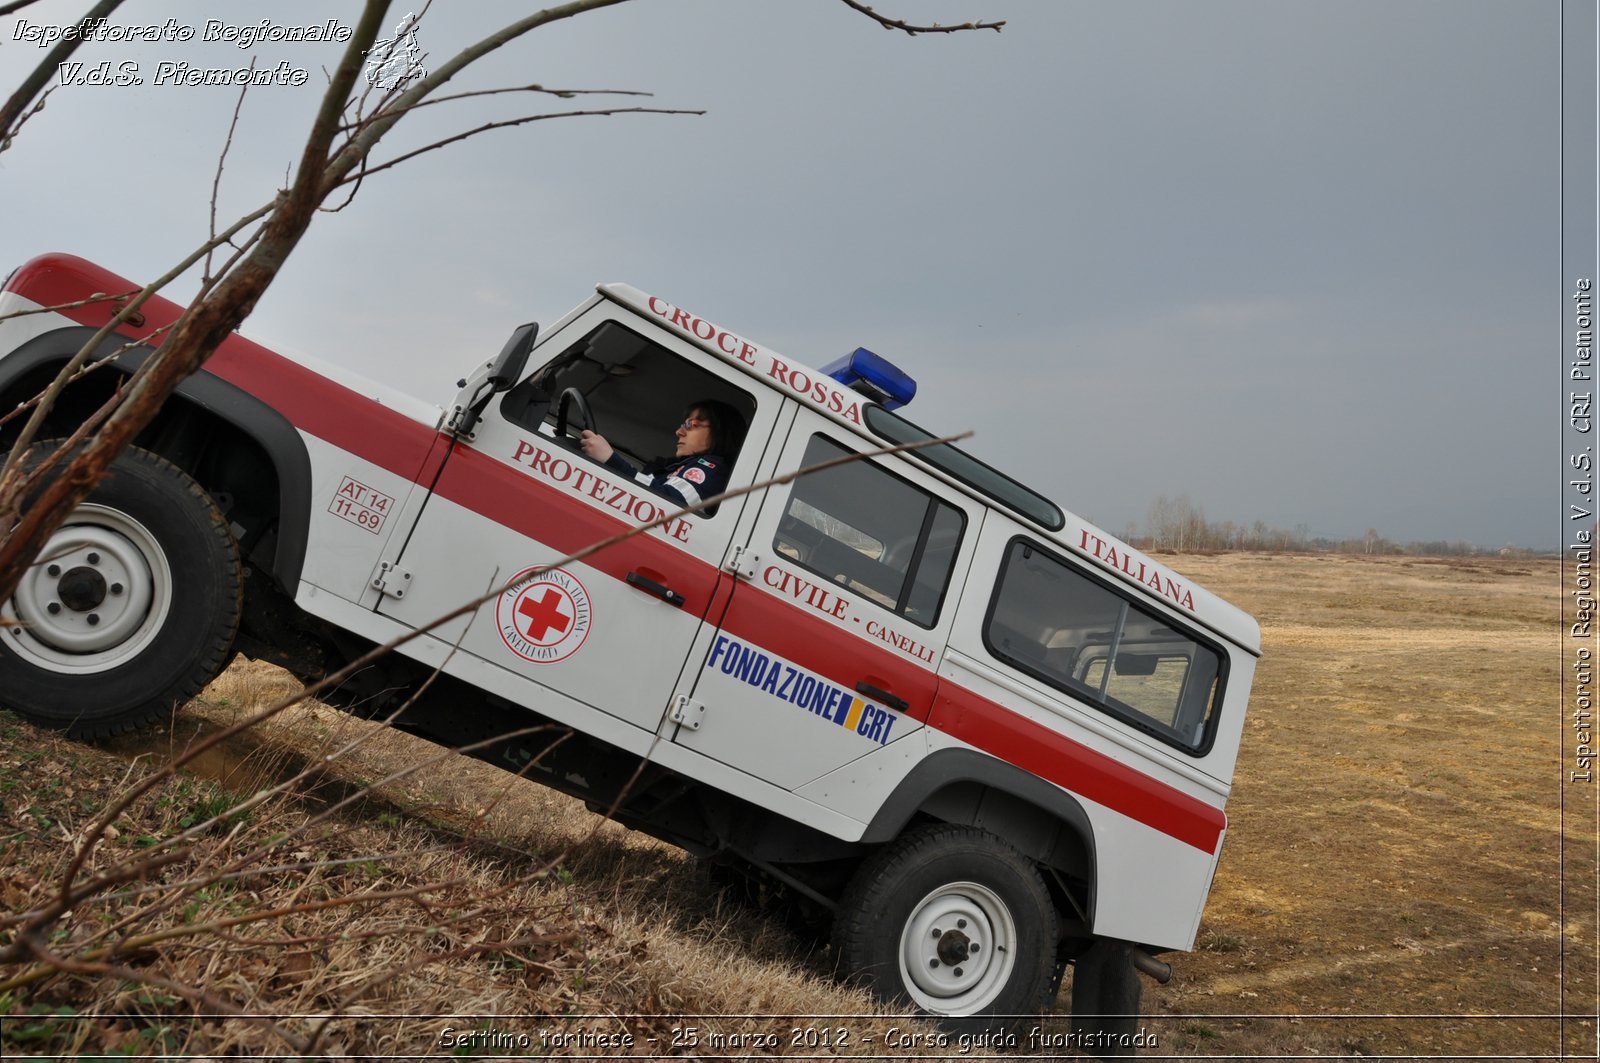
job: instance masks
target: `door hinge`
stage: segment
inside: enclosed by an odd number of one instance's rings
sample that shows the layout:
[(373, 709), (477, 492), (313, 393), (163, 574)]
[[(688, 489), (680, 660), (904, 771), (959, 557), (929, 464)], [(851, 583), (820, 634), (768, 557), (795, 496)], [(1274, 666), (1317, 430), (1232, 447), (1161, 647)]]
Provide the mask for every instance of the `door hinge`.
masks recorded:
[(474, 430), (478, 421), (478, 415), (465, 406), (455, 404), (447, 418), (445, 424), (445, 429), (458, 437), (470, 442), (476, 438)]
[(412, 579), (412, 574), (408, 571), (400, 569), (393, 562), (381, 561), (370, 583), (371, 587), (379, 591), (380, 595), (403, 599)]
[(679, 695), (674, 700), (669, 716), (672, 721), (696, 731), (700, 729), (706, 710), (705, 705), (692, 699), (686, 695)]
[(733, 548), (724, 568), (738, 578), (750, 580), (755, 578), (760, 559), (759, 555), (749, 547), (742, 544)]

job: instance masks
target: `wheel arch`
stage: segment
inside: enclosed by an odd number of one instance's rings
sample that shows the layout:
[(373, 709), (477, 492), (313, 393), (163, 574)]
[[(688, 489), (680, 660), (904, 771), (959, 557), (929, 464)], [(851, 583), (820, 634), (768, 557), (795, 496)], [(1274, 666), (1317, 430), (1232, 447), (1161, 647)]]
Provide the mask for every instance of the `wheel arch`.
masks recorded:
[[(292, 594), (299, 581), (307, 547), (311, 491), (310, 458), (297, 429), (282, 413), (235, 385), (203, 369), (180, 382), (174, 395), (134, 442), (167, 458), (213, 491), (221, 484), (231, 494), (247, 498), (267, 527), (258, 530), (251, 551), (251, 563), (269, 572), (281, 588)], [(66, 326), (29, 339), (0, 359), (0, 410), (9, 410), (33, 397), (97, 330), (82, 326)], [(125, 379), (154, 352), (148, 345), (124, 350), (127, 339), (113, 334), (102, 341), (94, 357), (116, 356), (110, 364), (70, 386), (62, 398), (64, 415), (88, 413), (109, 395), (115, 381)], [(257, 473), (265, 468), (272, 482), (264, 483)], [(110, 370), (116, 377), (100, 376)]]
[(1015, 766), (974, 750), (944, 749), (930, 754), (908, 773), (872, 819), (860, 841), (879, 844), (893, 840), (920, 818), (978, 827), (998, 836), (1040, 865), (1085, 881), (1082, 914), (1092, 926), (1097, 893), (1096, 856), (1093, 827), (1084, 808), (1070, 793)]

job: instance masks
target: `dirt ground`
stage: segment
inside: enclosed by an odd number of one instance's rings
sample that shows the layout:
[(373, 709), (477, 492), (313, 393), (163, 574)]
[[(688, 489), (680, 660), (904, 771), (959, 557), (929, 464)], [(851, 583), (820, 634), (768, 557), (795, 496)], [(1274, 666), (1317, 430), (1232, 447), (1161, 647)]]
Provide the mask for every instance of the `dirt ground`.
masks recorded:
[[(1286, 1052), (1362, 1055), (1499, 1056), (1554, 1055), (1564, 1048), (1594, 1057), (1594, 793), (1585, 786), (1563, 791), (1560, 578), (1557, 562), (1450, 558), (1218, 555), (1170, 558), (1174, 566), (1259, 617), (1264, 646), (1230, 805), (1230, 828), (1196, 952), (1176, 958), (1173, 984), (1145, 995), (1149, 1009), (1209, 1017), (1175, 1021), (1174, 1049), (1208, 1055)], [(1580, 1017), (1561, 1023), (1563, 981), (1571, 989), (1564, 1008)]]
[[(1169, 557), (1174, 567), (1260, 618), (1264, 645), (1229, 812), (1229, 831), (1196, 951), (1168, 956), (1176, 975), (1165, 988), (1146, 983), (1144, 1006), (1155, 1057), (1352, 1058), (1556, 1058), (1564, 1051), (1595, 1058), (1595, 792), (1563, 785), (1561, 582), (1556, 561), (1253, 555)], [(782, 931), (770, 935), (706, 900), (704, 870), (653, 841), (608, 825), (571, 860), (575, 907), (631, 948), (618, 951), (603, 985), (594, 970), (586, 1005), (624, 1013), (667, 1000), (681, 1013), (739, 1011), (739, 1002), (770, 998), (786, 1014), (849, 1012), (866, 1005), (823, 980), (827, 957)], [(590, 832), (595, 820), (572, 801), (517, 780), (485, 813), (483, 794), (510, 777), (460, 759), (412, 779), (403, 799), (434, 830), (458, 821), (525, 852), (560, 846)], [(277, 762), (286, 747), (328, 741), (349, 719), (324, 708), (273, 726), (259, 738), (272, 757), (238, 746), (203, 769), (247, 791), (264, 783), (238, 765)], [(3, 858), (10, 864), (38, 851), (27, 820), (47, 820), (37, 786), (10, 784), (38, 766), (38, 752), (0, 764), (8, 821)], [(282, 674), (242, 662), (209, 689), (194, 714), (221, 723), (279, 692)], [(418, 753), (412, 739), (394, 735), (341, 767), (357, 782), (378, 778)], [(74, 999), (59, 985), (52, 996), (0, 998), (0, 1021)], [(381, 832), (394, 824), (396, 804), (355, 809), (361, 832)], [(161, 735), (113, 744), (123, 757), (146, 755), (169, 739)], [(625, 912), (642, 898), (658, 906), (640, 929)], [(45, 759), (73, 760), (72, 744), (41, 741)], [(440, 1009), (470, 1011), (440, 990)], [(28, 1047), (58, 1050), (65, 1033)], [(93, 784), (82, 776), (75, 785), (80, 805)], [(8, 909), (27, 901), (7, 886)], [(630, 972), (631, 949), (649, 962)], [(930, 1052), (881, 1050), (907, 1059)], [(488, 999), (481, 982), (468, 999)]]

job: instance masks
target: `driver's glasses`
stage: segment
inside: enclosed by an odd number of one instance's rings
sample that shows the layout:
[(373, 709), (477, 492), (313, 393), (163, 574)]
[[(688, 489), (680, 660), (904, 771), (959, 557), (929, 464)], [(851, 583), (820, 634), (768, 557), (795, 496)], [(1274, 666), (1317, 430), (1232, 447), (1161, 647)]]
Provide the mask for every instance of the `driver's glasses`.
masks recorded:
[(686, 432), (698, 427), (709, 427), (709, 421), (688, 418), (677, 426), (674, 431), (684, 431)]

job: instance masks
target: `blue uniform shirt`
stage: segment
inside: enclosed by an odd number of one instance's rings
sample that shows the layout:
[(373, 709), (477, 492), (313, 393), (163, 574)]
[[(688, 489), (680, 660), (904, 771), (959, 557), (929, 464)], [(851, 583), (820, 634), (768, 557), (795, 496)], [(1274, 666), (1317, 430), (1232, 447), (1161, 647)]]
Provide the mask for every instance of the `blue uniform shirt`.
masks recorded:
[(605, 464), (617, 471), (630, 476), (654, 493), (673, 501), (684, 507), (696, 506), (705, 499), (713, 498), (726, 490), (729, 476), (728, 462), (717, 454), (699, 454), (676, 459), (656, 473), (637, 470), (627, 461), (614, 452)]

